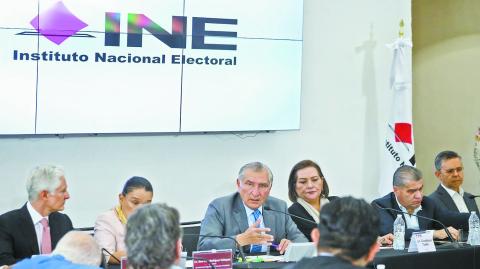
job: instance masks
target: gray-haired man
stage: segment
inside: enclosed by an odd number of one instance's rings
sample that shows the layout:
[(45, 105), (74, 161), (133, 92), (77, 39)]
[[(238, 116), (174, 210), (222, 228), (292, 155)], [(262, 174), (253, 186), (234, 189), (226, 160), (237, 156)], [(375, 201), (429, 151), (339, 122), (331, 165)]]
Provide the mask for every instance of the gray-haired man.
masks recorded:
[(91, 235), (77, 231), (71, 231), (61, 238), (51, 256), (36, 256), (30, 259), (26, 259), (14, 265), (14, 269), (27, 269), (31, 268), (40, 269), (58, 268), (60, 269), (64, 268), (73, 269), (98, 269), (101, 261), (101, 252), (100, 248)]
[(127, 224), (125, 242), (127, 250), (128, 259), (128, 263), (133, 269), (142, 268), (151, 268), (166, 269), (181, 268), (177, 266), (180, 260), (182, 246), (181, 241), (181, 230), (179, 222), (179, 214), (177, 210), (164, 204), (150, 204), (138, 208), (129, 218)]
[(32, 255), (43, 254), (49, 254), (55, 247), (60, 238), (69, 231), (73, 229), (71, 219), (66, 215), (58, 212), (64, 209), (65, 200), (69, 199), (69, 194), (67, 190), (67, 183), (65, 177), (64, 172), (60, 167), (52, 165), (38, 166), (31, 172), (26, 185), (29, 200), (22, 208), (8, 212), (0, 216), (0, 265), (11, 265), (22, 259), (31, 257)]
[[(273, 177), (270, 169), (265, 164), (258, 162), (253, 162), (245, 165), (239, 171), (236, 183), (237, 187), (237, 192), (228, 196), (215, 199), (209, 205), (202, 223), (200, 234), (212, 236), (228, 236), (236, 239), (240, 246), (246, 248), (245, 250), (251, 252), (266, 252), (268, 244), (273, 243), (278, 244), (277, 250), (283, 254), (290, 242), (304, 242), (308, 241), (288, 215), (269, 211), (263, 208), (268, 207), (276, 211), (287, 212), (287, 206), (285, 202), (269, 195), (272, 185)], [(236, 249), (234, 241), (223, 238), (217, 238), (199, 237), (198, 250), (219, 249)]]

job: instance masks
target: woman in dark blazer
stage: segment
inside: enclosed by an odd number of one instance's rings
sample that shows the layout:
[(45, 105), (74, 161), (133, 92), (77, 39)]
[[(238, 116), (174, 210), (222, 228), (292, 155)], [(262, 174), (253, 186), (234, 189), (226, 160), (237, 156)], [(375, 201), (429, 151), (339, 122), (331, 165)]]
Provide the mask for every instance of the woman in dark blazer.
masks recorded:
[[(319, 222), (319, 216), (321, 207), (336, 197), (329, 197), (329, 187), (318, 164), (310, 160), (303, 160), (296, 164), (291, 170), (288, 183), (289, 198), (293, 203), (288, 209), (289, 213), (301, 217), (305, 218), (317, 223)], [(315, 224), (298, 218), (292, 217), (298, 228), (311, 242), (312, 240), (310, 233), (316, 226)]]

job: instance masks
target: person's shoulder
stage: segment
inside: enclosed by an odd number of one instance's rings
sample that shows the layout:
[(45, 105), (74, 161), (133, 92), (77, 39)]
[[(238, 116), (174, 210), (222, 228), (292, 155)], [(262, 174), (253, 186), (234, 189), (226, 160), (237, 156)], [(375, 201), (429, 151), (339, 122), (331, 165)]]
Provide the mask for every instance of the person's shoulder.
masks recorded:
[(52, 218), (58, 220), (67, 220), (71, 222), (71, 221), (68, 215), (64, 213), (58, 212), (59, 211), (55, 212), (54, 212), (49, 215), (49, 218)]
[(298, 215), (298, 212), (303, 212), (304, 210), (303, 206), (297, 202), (292, 203), (289, 208), (288, 206), (288, 211), (291, 213)]
[(235, 201), (237, 198), (241, 199), (236, 191), (235, 193), (224, 196), (218, 197), (214, 199), (210, 202), (210, 205), (217, 207), (226, 206), (226, 205), (230, 205), (235, 202)]
[(392, 197), (393, 193), (391, 192), (384, 196), (376, 199), (372, 201), (372, 204), (376, 204), (385, 206), (390, 207), (391, 205)]
[(110, 209), (101, 213), (97, 216), (97, 220), (110, 219), (115, 218), (116, 216), (115, 210), (114, 209)]
[(99, 215), (97, 217), (95, 221), (95, 227), (98, 228), (98, 226), (102, 226), (107, 225), (105, 226), (110, 226), (114, 225), (117, 221), (120, 225), (121, 224), (120, 220), (118, 218), (116, 213), (114, 209), (110, 209), (110, 210), (103, 212)]
[(28, 258), (21, 261), (15, 265), (15, 269), (39, 268), (37, 269), (50, 268), (76, 269), (99, 269), (99, 267), (89, 265), (77, 264), (71, 262), (65, 259), (62, 255), (45, 256), (39, 255), (41, 256), (36, 256), (32, 258)]
[(447, 191), (440, 185), (438, 185), (438, 186), (432, 193), (427, 196), (434, 199), (438, 199), (439, 197), (439, 195), (441, 195), (445, 192)]
[(275, 197), (271, 196), (269, 196), (266, 201), (266, 204), (272, 207), (286, 208), (286, 204), (287, 205), (285, 201)]
[(26, 213), (28, 213), (28, 211), (24, 205), (23, 207), (9, 211), (6, 212), (0, 215), (0, 221), (11, 221), (20, 216), (22, 216)]

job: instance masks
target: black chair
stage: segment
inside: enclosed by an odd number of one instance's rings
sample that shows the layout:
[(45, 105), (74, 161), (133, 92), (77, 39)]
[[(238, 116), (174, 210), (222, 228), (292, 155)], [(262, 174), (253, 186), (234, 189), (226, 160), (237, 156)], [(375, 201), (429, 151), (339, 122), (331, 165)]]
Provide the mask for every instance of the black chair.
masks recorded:
[(74, 228), (73, 231), (79, 231), (84, 232), (93, 236), (94, 232), (94, 227), (83, 227), (79, 228)]
[(184, 222), (180, 223), (183, 232), (182, 243), (183, 247), (183, 251), (186, 251), (188, 256), (192, 256), (192, 252), (197, 250), (197, 244), (198, 244), (201, 222), (202, 221), (193, 221), (189, 222)]

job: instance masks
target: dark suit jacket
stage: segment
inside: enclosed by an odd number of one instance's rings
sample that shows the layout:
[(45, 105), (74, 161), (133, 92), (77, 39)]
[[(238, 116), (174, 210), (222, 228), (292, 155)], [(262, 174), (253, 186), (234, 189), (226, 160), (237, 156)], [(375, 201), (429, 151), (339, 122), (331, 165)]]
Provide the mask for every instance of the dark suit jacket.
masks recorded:
[[(204, 235), (219, 236), (228, 236), (233, 237), (243, 232), (248, 229), (248, 221), (244, 206), (240, 196), (237, 191), (236, 193), (216, 199), (209, 204), (204, 218), (201, 225), (200, 234)], [(296, 225), (288, 215), (271, 211), (263, 210), (263, 221), (265, 226), (272, 230), (268, 233), (274, 236), (274, 242), (278, 243), (282, 239), (286, 238), (294, 242), (309, 242), (298, 229)], [(223, 249), (236, 249), (234, 241), (229, 239), (200, 237), (198, 243), (198, 250)], [(285, 202), (279, 199), (269, 196), (263, 205), (279, 211), (286, 212), (288, 207)], [(245, 246), (243, 250), (248, 250), (250, 246)]]
[[(300, 231), (305, 235), (309, 241), (312, 241), (311, 236), (311, 231), (319, 225), (297, 218), (293, 217), (292, 218), (292, 219), (295, 223)], [(314, 219), (308, 213), (304, 207), (297, 202), (295, 202), (288, 208), (288, 212), (293, 215), (308, 219), (314, 222)], [(331, 196), (327, 198), (329, 201), (333, 201), (339, 197), (334, 196)]]
[[(446, 226), (451, 226), (457, 229), (461, 229), (468, 230), (468, 220), (471, 214), (465, 213), (454, 213), (437, 206), (435, 202), (428, 197), (424, 197), (421, 204), (422, 208), (416, 215), (427, 217), (440, 221)], [(384, 208), (392, 208), (398, 210), (400, 210), (393, 192), (381, 198), (374, 200), (372, 203), (373, 208), (377, 210), (380, 217), (380, 229), (379, 234), (382, 236), (389, 233), (393, 233), (393, 224), (396, 218), (399, 213), (381, 209), (377, 206)], [(433, 221), (421, 218), (418, 219), (420, 230), (442, 229), (441, 225)], [(411, 229), (406, 229), (405, 234), (405, 239), (410, 240), (412, 232), (419, 231)], [(402, 217), (405, 219), (402, 213)]]
[[(22, 208), (8, 212), (0, 216), (0, 265), (10, 265), (15, 263), (22, 259), (31, 257), (33, 255), (38, 255), (39, 253), (37, 237), (31, 217), (25, 204)], [(72, 223), (70, 219), (67, 215), (56, 212), (49, 215), (49, 223), (53, 250), (59, 240), (64, 234), (73, 229)]]
[[(454, 212), (459, 212), (459, 211), (453, 200), (446, 190), (440, 185), (439, 185), (435, 191), (431, 194), (428, 196), (437, 203), (437, 205)], [(470, 212), (474, 211), (478, 213), (479, 211), (476, 203), (474, 199), (467, 198), (472, 194), (465, 192), (463, 196), (463, 200), (465, 201), (467, 208)]]
[(297, 263), (289, 265), (284, 269), (309, 269), (313, 268), (330, 269), (359, 269), (364, 267), (358, 267), (353, 265), (349, 262), (340, 258), (333, 256), (319, 256), (311, 258), (305, 258), (301, 260)]

